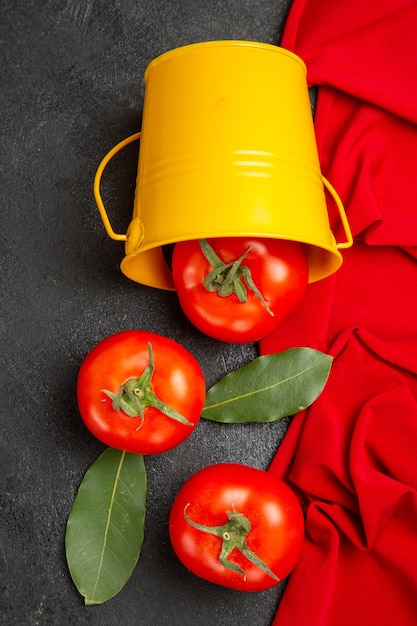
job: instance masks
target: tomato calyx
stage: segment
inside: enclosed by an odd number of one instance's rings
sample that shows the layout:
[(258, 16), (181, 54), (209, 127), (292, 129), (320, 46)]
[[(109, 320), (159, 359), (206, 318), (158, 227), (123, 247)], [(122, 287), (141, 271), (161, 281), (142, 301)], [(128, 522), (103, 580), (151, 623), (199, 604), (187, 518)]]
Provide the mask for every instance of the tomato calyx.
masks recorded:
[(215, 526), (209, 526), (198, 523), (190, 519), (186, 511), (190, 504), (189, 502), (184, 509), (184, 517), (187, 523), (198, 530), (218, 537), (222, 540), (222, 544), (219, 559), (221, 563), (225, 568), (241, 574), (246, 581), (246, 573), (242, 568), (228, 559), (232, 551), (235, 549), (239, 551), (252, 563), (273, 578), (278, 581), (280, 580), (271, 570), (265, 562), (247, 547), (246, 538), (251, 529), (251, 524), (248, 518), (244, 515), (236, 511), (234, 505), (231, 511), (227, 511), (228, 520), (226, 524)]
[(247, 290), (242, 278), (243, 278), (249, 288), (261, 301), (267, 312), (273, 317), (274, 314), (266, 302), (262, 294), (254, 282), (249, 267), (242, 264), (251, 247), (248, 247), (239, 258), (232, 262), (226, 263), (218, 256), (210, 244), (204, 239), (200, 239), (199, 242), (202, 253), (213, 268), (206, 276), (203, 283), (206, 290), (210, 292), (217, 292), (220, 297), (226, 297), (234, 293), (240, 302), (244, 304), (247, 300)]
[(148, 341), (149, 364), (139, 377), (131, 377), (122, 383), (117, 393), (102, 388), (102, 392), (112, 399), (112, 408), (115, 410), (121, 410), (130, 417), (140, 417), (141, 421), (138, 429), (142, 426), (144, 419), (144, 412), (147, 407), (155, 407), (168, 417), (184, 424), (191, 426), (194, 425), (187, 418), (158, 398), (152, 389), (152, 378), (154, 371), (154, 359), (152, 345)]

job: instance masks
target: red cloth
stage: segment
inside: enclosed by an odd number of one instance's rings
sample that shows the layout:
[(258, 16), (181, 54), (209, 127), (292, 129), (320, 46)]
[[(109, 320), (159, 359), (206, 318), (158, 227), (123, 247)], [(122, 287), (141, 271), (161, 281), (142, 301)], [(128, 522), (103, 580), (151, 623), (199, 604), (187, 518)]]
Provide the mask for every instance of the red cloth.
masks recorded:
[[(343, 253), (344, 263), (336, 274), (310, 286), (307, 297), (297, 312), (259, 345), (262, 354), (297, 346), (312, 346), (335, 356), (329, 380), (321, 396), (310, 408), (294, 417), (269, 469), (289, 483), (298, 494), (306, 514), (306, 538), (299, 563), (291, 575), (276, 615), (274, 626), (393, 626), (414, 626), (417, 622), (417, 171), (417, 2), (413, 0), (294, 0), (280, 45), (295, 52), (306, 62), (309, 84), (318, 86), (315, 126), (322, 171), (342, 197), (355, 239), (354, 246)], [(343, 239), (343, 232), (331, 221), (337, 238)]]

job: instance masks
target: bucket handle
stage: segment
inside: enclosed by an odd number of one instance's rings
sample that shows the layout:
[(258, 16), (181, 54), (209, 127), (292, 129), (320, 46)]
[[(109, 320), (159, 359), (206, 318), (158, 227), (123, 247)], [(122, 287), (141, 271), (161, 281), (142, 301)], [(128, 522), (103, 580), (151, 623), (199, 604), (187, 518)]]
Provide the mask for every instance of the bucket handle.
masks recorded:
[(128, 235), (114, 232), (112, 227), (105, 207), (102, 199), (100, 189), (101, 179), (105, 168), (109, 162), (121, 149), (139, 139), (141, 135), (141, 131), (126, 138), (113, 147), (105, 156), (99, 165), (95, 175), (93, 188), (95, 200), (103, 222), (106, 232), (111, 239), (118, 241), (127, 241)]
[[(100, 189), (102, 176), (105, 168), (113, 157), (123, 148), (133, 142), (139, 140), (141, 136), (141, 132), (137, 132), (124, 139), (114, 146), (105, 156), (99, 165), (95, 175), (93, 188), (95, 200), (103, 222), (106, 232), (111, 239), (118, 241), (127, 241), (128, 237), (127, 233), (117, 233), (113, 230), (102, 199)], [(338, 209), (345, 235), (346, 241), (335, 244), (338, 249), (345, 249), (351, 247), (353, 243), (353, 238), (343, 204), (336, 190), (326, 178), (322, 176), (323, 183), (332, 197)]]
[(336, 243), (336, 249), (345, 249), (351, 247), (353, 244), (353, 238), (349, 224), (343, 204), (336, 190), (326, 178), (322, 175), (322, 180), (324, 185), (332, 197), (338, 209), (342, 225), (344, 230), (346, 241), (338, 243)]

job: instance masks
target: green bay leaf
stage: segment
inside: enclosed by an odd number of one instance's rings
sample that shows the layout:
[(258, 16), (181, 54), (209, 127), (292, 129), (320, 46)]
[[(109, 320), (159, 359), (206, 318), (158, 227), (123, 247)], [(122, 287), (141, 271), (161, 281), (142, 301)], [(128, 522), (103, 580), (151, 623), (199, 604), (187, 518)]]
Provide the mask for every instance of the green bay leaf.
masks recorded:
[(287, 416), (291, 416), (312, 404), (321, 393), (328, 379), (332, 361), (332, 357), (319, 351), (309, 348), (292, 348), (275, 354), (261, 356), (237, 370), (228, 374), (208, 390), (202, 417), (209, 420), (226, 423), (267, 422), (275, 421)]
[(143, 456), (114, 449), (108, 447), (90, 467), (83, 478), (67, 521), (65, 543), (67, 562), (71, 576), (79, 592), (84, 598), (87, 605), (103, 603), (116, 595), (128, 581), (138, 560), (143, 542), (147, 484)]

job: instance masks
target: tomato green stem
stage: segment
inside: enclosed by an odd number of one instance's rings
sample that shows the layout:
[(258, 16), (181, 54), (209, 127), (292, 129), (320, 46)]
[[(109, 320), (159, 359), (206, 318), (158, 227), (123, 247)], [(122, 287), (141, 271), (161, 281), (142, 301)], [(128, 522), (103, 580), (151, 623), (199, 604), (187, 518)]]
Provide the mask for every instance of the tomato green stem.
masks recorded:
[(258, 297), (269, 314), (275, 316), (267, 304), (262, 294), (253, 281), (249, 267), (241, 264), (251, 248), (249, 246), (238, 259), (232, 262), (226, 263), (218, 256), (206, 239), (200, 239), (199, 243), (203, 254), (213, 269), (206, 276), (203, 283), (205, 288), (210, 292), (217, 292), (219, 296), (226, 297), (234, 293), (240, 302), (245, 303), (247, 300), (247, 290), (242, 279), (243, 278), (251, 291)]
[(147, 407), (152, 407), (156, 408), (170, 418), (187, 425), (194, 425), (187, 418), (165, 403), (154, 394), (152, 387), (152, 379), (154, 371), (154, 361), (152, 345), (148, 343), (149, 364), (139, 377), (132, 377), (122, 383), (117, 393), (103, 389), (102, 392), (112, 399), (112, 408), (116, 410), (121, 410), (131, 417), (141, 417), (141, 423), (139, 429), (142, 424), (144, 419), (144, 412)]
[(271, 570), (265, 562), (247, 547), (246, 538), (251, 529), (251, 524), (248, 518), (244, 515), (236, 511), (234, 507), (232, 511), (227, 511), (228, 521), (226, 524), (218, 526), (208, 526), (197, 523), (190, 519), (186, 511), (190, 503), (184, 508), (184, 517), (188, 524), (203, 532), (217, 536), (222, 540), (222, 544), (219, 559), (224, 567), (243, 575), (246, 581), (246, 573), (242, 568), (228, 559), (232, 551), (236, 549), (242, 553), (247, 559), (277, 581), (280, 580)]

